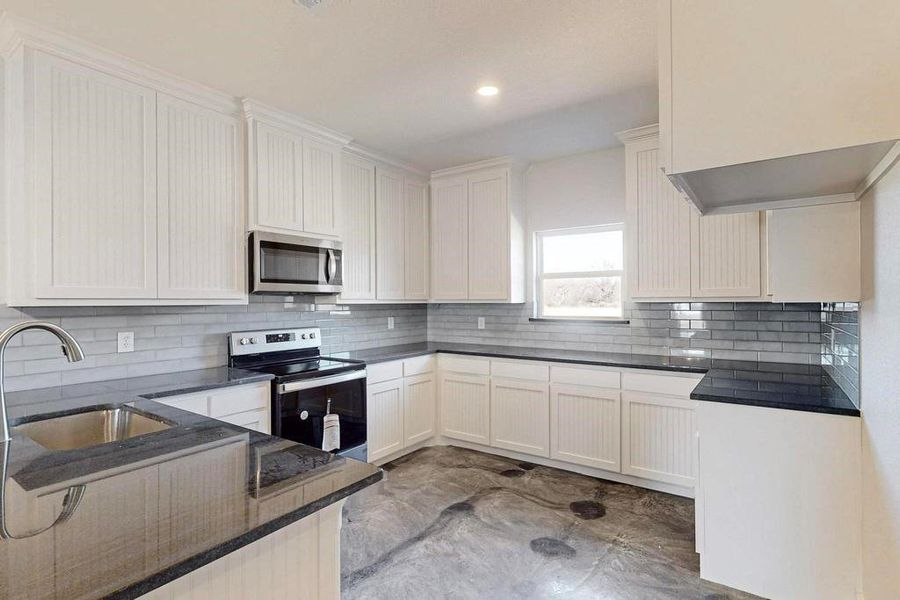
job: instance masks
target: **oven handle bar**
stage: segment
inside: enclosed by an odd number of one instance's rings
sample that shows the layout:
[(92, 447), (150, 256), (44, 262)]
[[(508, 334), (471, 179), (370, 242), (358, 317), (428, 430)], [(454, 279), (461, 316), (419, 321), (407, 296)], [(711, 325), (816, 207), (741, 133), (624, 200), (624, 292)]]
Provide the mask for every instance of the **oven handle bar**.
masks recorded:
[(328, 385), (366, 378), (367, 374), (366, 369), (361, 369), (328, 377), (316, 378), (278, 385), (278, 394), (284, 394), (302, 390), (322, 387)]

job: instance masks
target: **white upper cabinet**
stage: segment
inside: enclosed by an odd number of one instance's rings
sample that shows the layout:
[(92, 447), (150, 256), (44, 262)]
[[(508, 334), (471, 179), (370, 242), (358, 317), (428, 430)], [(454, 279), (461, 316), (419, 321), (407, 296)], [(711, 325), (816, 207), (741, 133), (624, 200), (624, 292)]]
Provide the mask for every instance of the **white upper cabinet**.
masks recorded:
[[(35, 243), (34, 254), (10, 262), (10, 283), (24, 284), (33, 274), (35, 284), (20, 291), (23, 300), (30, 296), (45, 299), (95, 298), (151, 298), (156, 296), (157, 207), (156, 136), (156, 95), (153, 90), (39, 51), (32, 54), (34, 74), (33, 105), (24, 107), (26, 123), (34, 123), (34, 154), (25, 161), (33, 169), (33, 204), (26, 197), (21, 205), (10, 205), (11, 212), (22, 218), (10, 231), (10, 247), (25, 251), (31, 245), (26, 223), (32, 221)], [(33, 259), (34, 271), (17, 269)], [(9, 154), (9, 167), (22, 169)], [(24, 154), (24, 148), (11, 149), (8, 144), (7, 150)]]
[(468, 218), (468, 181), (465, 177), (452, 179), (432, 181), (431, 224), (431, 299), (435, 301), (452, 300), (464, 300), (468, 298), (468, 245), (467, 240)]
[(428, 203), (428, 191), (426, 182), (408, 178), (405, 182), (404, 198), (405, 206), (404, 218), (405, 228), (405, 298), (409, 300), (427, 300), (428, 292), (429, 220)]
[(508, 158), (432, 172), (431, 244), (431, 301), (479, 301), (524, 302), (524, 216), (519, 190), (520, 173)]
[(242, 164), (242, 122), (237, 116), (223, 114), (173, 97), (158, 94), (158, 227), (159, 235), (158, 258), (158, 298), (185, 299), (241, 298), (245, 293), (245, 260)]
[(900, 39), (895, 30), (900, 18), (900, 4), (893, 0), (871, 0), (862, 11), (850, 3), (815, 0), (733, 2), (660, 0), (659, 53), (660, 121), (664, 170), (704, 213), (741, 206), (755, 210), (775, 201), (776, 205), (819, 202), (825, 196), (841, 195), (858, 196), (869, 172), (886, 167), (878, 164), (900, 136), (900, 71), (896, 67), (896, 57), (900, 55)]
[(248, 154), (249, 228), (284, 233), (310, 234), (316, 236), (337, 237), (340, 233), (339, 221), (343, 212), (341, 205), (342, 155), (341, 149), (349, 142), (350, 138), (290, 114), (246, 98), (243, 103), (248, 130)]
[(678, 193), (659, 168), (657, 126), (648, 126), (618, 134), (626, 146), (626, 204), (627, 278), (631, 299), (729, 298), (762, 299), (764, 267), (762, 241), (764, 218), (760, 212), (701, 216)]
[(376, 279), (375, 244), (376, 233), (375, 210), (375, 163), (345, 153), (342, 159), (343, 178), (342, 183), (343, 270), (344, 287), (341, 296), (342, 300), (374, 300), (376, 294), (375, 283)]
[(405, 212), (404, 183), (403, 176), (399, 173), (388, 169), (376, 168), (376, 278), (377, 300), (403, 300), (405, 291), (405, 225), (404, 220)]

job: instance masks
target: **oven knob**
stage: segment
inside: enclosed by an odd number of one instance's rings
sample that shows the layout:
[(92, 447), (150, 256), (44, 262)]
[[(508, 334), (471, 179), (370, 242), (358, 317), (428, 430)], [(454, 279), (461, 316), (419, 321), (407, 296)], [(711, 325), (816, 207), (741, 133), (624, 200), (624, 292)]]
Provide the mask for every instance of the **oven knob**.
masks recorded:
[(260, 343), (260, 339), (257, 337), (255, 337), (250, 340), (251, 345), (252, 344), (256, 344)]
[(239, 343), (242, 345), (246, 345), (250, 343), (250, 341), (249, 339), (245, 337), (246, 338), (241, 338)]
[(301, 334), (301, 339), (307, 339), (308, 335), (304, 333), (305, 334)]
[(304, 410), (300, 413), (300, 419), (303, 420), (307, 420), (309, 416), (309, 415), (308, 411)]
[(316, 335), (315, 333), (310, 333), (309, 335), (310, 339), (315, 339)]

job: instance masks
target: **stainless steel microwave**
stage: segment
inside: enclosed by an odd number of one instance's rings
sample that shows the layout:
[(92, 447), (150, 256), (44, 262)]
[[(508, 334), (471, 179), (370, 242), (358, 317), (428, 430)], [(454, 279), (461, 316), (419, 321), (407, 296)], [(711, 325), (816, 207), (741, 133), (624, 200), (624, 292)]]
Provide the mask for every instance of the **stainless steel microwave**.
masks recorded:
[(342, 290), (342, 245), (338, 241), (256, 231), (252, 231), (249, 238), (249, 260), (250, 292), (257, 294), (339, 294)]

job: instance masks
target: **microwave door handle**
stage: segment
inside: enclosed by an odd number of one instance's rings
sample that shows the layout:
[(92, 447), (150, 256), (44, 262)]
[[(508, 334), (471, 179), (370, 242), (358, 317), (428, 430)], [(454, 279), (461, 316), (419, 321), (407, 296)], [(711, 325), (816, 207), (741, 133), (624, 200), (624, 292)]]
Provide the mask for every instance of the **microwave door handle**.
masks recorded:
[(336, 274), (337, 266), (333, 250), (328, 249), (326, 255), (326, 282), (331, 283)]

